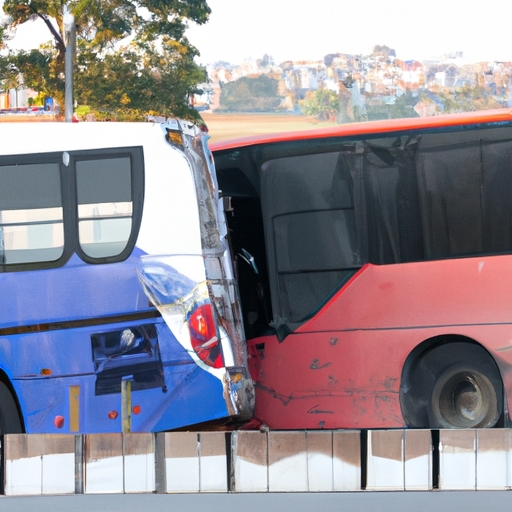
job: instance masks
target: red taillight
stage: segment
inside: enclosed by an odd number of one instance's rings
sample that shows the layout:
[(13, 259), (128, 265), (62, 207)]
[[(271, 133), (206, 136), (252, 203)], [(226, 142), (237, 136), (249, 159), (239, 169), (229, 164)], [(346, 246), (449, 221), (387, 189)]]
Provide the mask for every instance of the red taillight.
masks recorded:
[(190, 315), (188, 320), (191, 342), (194, 350), (200, 359), (206, 364), (215, 368), (222, 368), (224, 364), (219, 338), (218, 338), (211, 304), (207, 303), (196, 308)]

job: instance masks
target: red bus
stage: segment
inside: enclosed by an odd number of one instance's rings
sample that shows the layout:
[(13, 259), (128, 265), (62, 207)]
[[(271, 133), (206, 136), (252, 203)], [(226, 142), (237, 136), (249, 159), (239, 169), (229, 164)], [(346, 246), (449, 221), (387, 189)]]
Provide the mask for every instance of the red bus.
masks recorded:
[(305, 132), (271, 135), (212, 144), (219, 185), (222, 190), (240, 290), (244, 324), (256, 393), (255, 419), (273, 429), (400, 428), (460, 428), (508, 426), (512, 400), (512, 111), (506, 109), (469, 114), (361, 123)]

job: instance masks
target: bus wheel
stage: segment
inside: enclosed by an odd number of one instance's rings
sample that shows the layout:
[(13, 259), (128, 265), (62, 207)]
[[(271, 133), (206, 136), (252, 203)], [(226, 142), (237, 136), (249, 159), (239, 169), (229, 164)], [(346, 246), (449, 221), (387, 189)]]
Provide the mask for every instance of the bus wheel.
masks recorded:
[(17, 407), (14, 399), (10, 391), (4, 383), (0, 382), (0, 434), (15, 433), (22, 433), (22, 428)]
[(487, 374), (476, 365), (456, 364), (447, 369), (438, 376), (433, 388), (431, 398), (431, 421), (435, 427), (444, 428), (482, 428), (495, 426), (501, 415), (501, 404), (498, 397), (501, 386), (499, 376)]
[(424, 351), (411, 353), (403, 368), (400, 390), (400, 399), (403, 416), (407, 427), (436, 429), (441, 428), (484, 428), (498, 425), (503, 416), (504, 392), (500, 372), (494, 360), (483, 347), (469, 340), (463, 340), (454, 336), (439, 338), (437, 344)]

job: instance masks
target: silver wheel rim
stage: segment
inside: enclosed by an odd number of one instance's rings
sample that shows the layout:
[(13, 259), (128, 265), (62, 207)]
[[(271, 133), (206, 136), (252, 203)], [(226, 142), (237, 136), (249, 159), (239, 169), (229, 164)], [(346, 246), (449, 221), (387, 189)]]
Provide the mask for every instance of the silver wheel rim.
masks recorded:
[(492, 426), (496, 423), (498, 411), (496, 393), (492, 384), (488, 378), (479, 372), (468, 369), (467, 366), (449, 368), (437, 381), (432, 394), (432, 408), (436, 422), (442, 428), (476, 428)]

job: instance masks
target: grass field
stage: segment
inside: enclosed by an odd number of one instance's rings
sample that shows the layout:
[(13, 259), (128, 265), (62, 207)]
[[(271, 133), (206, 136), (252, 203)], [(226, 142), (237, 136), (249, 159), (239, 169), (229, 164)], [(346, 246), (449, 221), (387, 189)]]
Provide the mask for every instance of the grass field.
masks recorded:
[[(325, 127), (334, 126), (335, 122), (319, 122), (315, 119), (297, 115), (249, 114), (226, 114), (204, 113), (200, 113), (209, 128), (209, 133), (211, 137), (210, 142), (219, 142), (219, 141), (261, 134), (308, 130)], [(0, 122), (46, 122), (56, 120), (51, 116), (17, 116), (0, 116)]]
[(55, 122), (55, 116), (44, 116), (40, 115), (36, 116), (20, 115), (6, 115), (0, 117), (0, 122)]
[(303, 130), (311, 130), (317, 128), (335, 126), (335, 122), (320, 122), (308, 117), (293, 115), (251, 114), (227, 114), (201, 113), (202, 117), (208, 126), (211, 137), (210, 142), (217, 142), (224, 140), (255, 135)]

